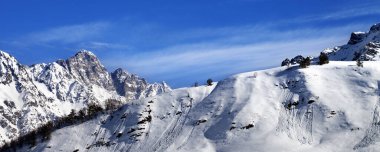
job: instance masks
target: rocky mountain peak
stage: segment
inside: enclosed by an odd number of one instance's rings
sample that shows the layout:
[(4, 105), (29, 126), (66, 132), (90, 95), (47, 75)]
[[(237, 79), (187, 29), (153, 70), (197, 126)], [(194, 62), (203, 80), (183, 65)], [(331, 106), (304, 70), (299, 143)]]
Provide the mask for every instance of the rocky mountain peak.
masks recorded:
[(19, 64), (17, 60), (12, 56), (7, 53), (0, 50), (0, 83), (7, 84), (9, 84), (12, 80), (12, 76), (16, 74), (14, 73), (17, 73), (19, 68)]
[(92, 63), (97, 64), (102, 67), (104, 68), (104, 67), (100, 62), (96, 55), (93, 53), (87, 50), (79, 50), (75, 55), (68, 59), (68, 60), (72, 59), (70, 60), (79, 60), (84, 62), (82, 63)]
[(118, 100), (124, 103), (131, 99), (140, 99), (146, 97), (153, 96), (163, 92), (167, 86), (162, 84), (157, 85), (149, 84), (145, 79), (141, 78), (134, 74), (130, 74), (124, 70), (120, 69), (115, 70), (112, 74), (108, 73), (106, 69), (92, 52), (85, 50), (81, 50), (69, 59), (61, 60), (51, 63), (44, 63), (27, 66), (21, 64), (12, 56), (5, 52), (0, 51), (0, 132), (5, 132), (7, 135), (1, 134), (0, 139), (0, 146), (9, 141), (27, 133), (52, 120), (68, 114), (73, 110), (79, 110), (85, 108), (91, 103), (99, 104), (104, 106), (108, 99)]
[(104, 69), (105, 69), (103, 65), (101, 64), (99, 60), (96, 56), (96, 55), (89, 51), (85, 50), (79, 50), (74, 56), (70, 57), (67, 61), (78, 61), (79, 63), (91, 65), (95, 65), (103, 68)]
[(125, 96), (130, 99), (137, 99), (139, 94), (141, 94), (141, 91), (146, 89), (144, 88), (146, 88), (148, 84), (145, 80), (146, 79), (141, 78), (134, 74), (130, 74), (124, 70), (120, 68), (119, 68), (110, 74), (114, 83), (114, 86), (119, 95)]
[(1, 50), (0, 51), (0, 57), (11, 58), (11, 57), (12, 56), (7, 53)]
[(112, 72), (111, 75), (114, 85), (115, 88), (119, 95), (125, 96), (128, 99), (138, 99), (156, 95), (162, 93), (171, 91), (171, 88), (165, 83), (157, 83), (149, 84), (145, 79), (140, 77), (135, 74), (131, 74), (124, 70), (120, 68)]
[(0, 50), (0, 59), (1, 63), (8, 64), (14, 64), (19, 62), (11, 55), (5, 52)]
[(86, 50), (81, 50), (72, 57), (66, 60), (65, 62), (61, 61), (57, 61), (57, 63), (67, 68), (72, 75), (82, 82), (88, 85), (95, 84), (104, 88), (113, 90), (113, 87), (111, 79), (109, 78), (109, 74), (106, 69), (101, 63), (97, 57), (91, 52)]
[(92, 56), (96, 57), (96, 55), (90, 51), (88, 50), (82, 49), (78, 51), (75, 56), (80, 55)]
[(348, 44), (349, 44), (353, 45), (363, 41), (367, 36), (368, 35), (364, 32), (354, 32), (350, 34), (352, 35), (351, 36), (348, 42)]

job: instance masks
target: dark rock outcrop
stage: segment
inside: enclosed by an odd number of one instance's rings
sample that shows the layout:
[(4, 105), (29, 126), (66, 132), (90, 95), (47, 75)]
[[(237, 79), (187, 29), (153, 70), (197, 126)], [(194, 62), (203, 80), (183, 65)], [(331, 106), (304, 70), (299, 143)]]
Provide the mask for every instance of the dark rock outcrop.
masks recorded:
[(351, 36), (348, 42), (348, 44), (349, 44), (353, 45), (363, 41), (367, 36), (367, 34), (363, 32), (354, 32), (350, 34), (352, 35)]

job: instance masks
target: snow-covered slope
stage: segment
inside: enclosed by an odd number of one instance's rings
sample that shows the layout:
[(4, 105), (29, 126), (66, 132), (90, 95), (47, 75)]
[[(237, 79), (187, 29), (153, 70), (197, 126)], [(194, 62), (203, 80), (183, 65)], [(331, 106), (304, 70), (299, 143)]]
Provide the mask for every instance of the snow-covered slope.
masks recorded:
[(360, 60), (371, 61), (379, 61), (380, 59), (380, 24), (376, 24), (372, 26), (368, 32), (353, 32), (351, 35), (350, 39), (346, 45), (345, 45), (322, 51), (329, 54), (329, 56), (330, 60), (343, 61), (350, 61), (360, 59)]
[(130, 102), (114, 113), (101, 115), (96, 119), (77, 125), (66, 127), (53, 132), (51, 140), (39, 144), (31, 149), (24, 147), (24, 151), (90, 151), (252, 151), (327, 151), (377, 151), (380, 147), (380, 108), (380, 78), (380, 62), (376, 61), (364, 62), (364, 68), (357, 67), (355, 62), (346, 62), (332, 61), (326, 65), (313, 65), (308, 68), (300, 69), (296, 66), (275, 68), (267, 70), (244, 73), (230, 77), (212, 86), (204, 86), (178, 89), (156, 96)]
[[(122, 80), (123, 83), (132, 84), (128, 87), (139, 88), (138, 90), (123, 90), (123, 92), (118, 91), (117, 83), (119, 78), (111, 78), (111, 76), (93, 53), (83, 50), (66, 60), (59, 60), (55, 62), (46, 64), (45, 63), (29, 66), (21, 65), (14, 57), (0, 50), (0, 145), (27, 133), (48, 122), (63, 116), (69, 114), (72, 109), (77, 110), (87, 107), (90, 102), (104, 106), (106, 99), (116, 99), (125, 102), (131, 99), (140, 99), (146, 97), (152, 96), (172, 90), (165, 83), (161, 84), (149, 84), (144, 80), (144, 84), (135, 83), (140, 80)], [(124, 95), (126, 94), (137, 94), (134, 98)], [(126, 73), (125, 76), (132, 76)]]
[[(320, 53), (327, 53), (329, 60), (338, 61), (353, 61), (357, 60), (368, 61), (380, 61), (380, 23), (379, 23), (372, 26), (368, 32), (355, 32), (351, 33), (351, 36), (347, 44), (340, 46), (325, 49)], [(299, 55), (290, 60), (286, 58), (282, 63), (284, 66), (288, 61), (292, 64), (298, 64), (303, 57)]]

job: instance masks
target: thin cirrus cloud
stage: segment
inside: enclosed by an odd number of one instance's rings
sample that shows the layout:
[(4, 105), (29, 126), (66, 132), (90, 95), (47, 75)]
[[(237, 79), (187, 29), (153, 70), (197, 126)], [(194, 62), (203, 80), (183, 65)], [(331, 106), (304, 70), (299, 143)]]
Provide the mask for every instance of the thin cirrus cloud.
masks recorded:
[[(133, 46), (126, 44), (137, 39), (139, 43), (148, 39), (154, 39), (161, 43), (169, 43), (176, 44), (180, 41), (188, 41), (207, 38), (210, 40), (221, 39), (225, 39), (227, 43), (234, 43), (230, 41), (239, 41), (243, 43), (253, 38), (258, 41), (267, 37), (256, 37), (247, 35), (246, 33), (252, 33), (256, 34), (261, 31), (267, 29), (262, 27), (275, 26), (279, 24), (296, 24), (304, 22), (334, 20), (369, 15), (375, 15), (380, 14), (380, 10), (372, 6), (362, 6), (362, 7), (350, 9), (342, 9), (331, 13), (314, 16), (305, 16), (294, 19), (288, 19), (280, 20), (275, 23), (260, 23), (257, 25), (250, 25), (235, 27), (228, 27), (212, 29), (200, 29), (188, 30), (185, 32), (179, 32), (172, 34), (167, 34), (171, 35), (162, 39), (158, 37), (154, 37), (151, 35), (167, 35), (159, 29), (154, 29), (153, 25), (148, 26), (148, 29), (144, 23), (134, 25), (127, 23), (121, 23), (124, 21), (114, 22), (101, 21), (82, 24), (62, 26), (31, 33), (12, 41), (7, 41), (7, 43), (11, 44), (27, 46), (28, 45), (36, 45), (53, 46), (56, 44), (73, 44), (77, 47), (83, 47), (97, 49), (105, 48), (114, 49), (127, 49)], [(107, 37), (110, 39), (114, 36), (121, 38), (119, 34), (123, 32), (128, 35), (128, 42), (112, 42), (112, 40), (99, 40), (102, 37)], [(123, 29), (132, 29), (134, 32), (120, 30), (123, 25), (127, 27)], [(230, 36), (234, 34), (241, 34), (238, 36)], [(113, 35), (108, 33), (118, 33)]]
[(104, 42), (95, 41), (92, 41), (88, 42), (84, 42), (79, 44), (78, 47), (83, 48), (97, 50), (114, 49), (116, 50), (123, 49), (129, 50), (131, 47), (129, 45), (125, 44), (114, 43)]
[[(300, 54), (305, 55), (314, 55), (325, 48), (343, 44), (347, 42), (350, 32), (365, 29), (373, 23), (350, 24), (343, 26), (315, 27), (299, 27), (295, 28), (289, 27), (284, 28), (280, 26), (296, 25), (308, 22), (322, 21), (324, 22), (362, 16), (380, 14), (378, 10), (371, 6), (355, 8), (316, 16), (300, 16), (299, 18), (279, 20), (274, 23), (259, 23), (248, 25), (194, 29), (188, 29), (181, 31), (168, 31), (156, 24), (136, 23), (131, 24), (124, 21), (112, 22), (96, 22), (58, 27), (28, 34), (16, 40), (24, 45), (35, 45), (59, 48), (66, 45), (76, 49), (84, 48), (95, 51), (105, 65), (111, 70), (118, 67), (124, 68), (131, 72), (136, 73), (153, 81), (167, 80), (174, 87), (182, 86), (211, 77), (220, 79), (230, 74), (276, 66), (285, 58)], [(156, 47), (144, 48), (147, 44)], [(188, 82), (184, 82), (184, 77), (188, 77)]]
[(337, 12), (333, 13), (323, 16), (320, 17), (321, 20), (342, 19), (356, 17), (364, 16), (369, 15), (378, 15), (380, 14), (380, 10), (379, 10), (378, 6), (366, 6), (362, 7), (353, 9), (347, 9)]
[[(316, 28), (309, 28), (296, 30), (278, 31), (271, 29), (260, 28), (260, 32), (258, 32), (256, 26), (232, 27), (212, 30), (210, 29), (203, 29), (203, 35), (210, 37), (216, 33), (225, 31), (224, 38), (220, 38), (200, 43), (185, 43), (170, 47), (149, 52), (139, 53), (137, 52), (125, 55), (121, 54), (117, 54), (114, 56), (109, 56), (104, 59), (104, 63), (109, 67), (122, 67), (134, 73), (138, 73), (143, 76), (155, 81), (164, 80), (169, 81), (174, 87), (179, 86), (184, 86), (183, 82), (177, 81), (181, 78), (188, 77), (195, 77), (189, 83), (212, 77), (219, 79), (228, 75), (245, 71), (261, 69), (269, 67), (278, 66), (283, 59), (287, 57), (291, 57), (299, 54), (306, 55), (315, 55), (320, 51), (327, 47), (332, 47), (346, 43), (352, 29), (361, 29), (369, 25), (363, 24), (355, 24), (341, 27), (336, 27), (320, 29)], [(248, 38), (257, 39), (263, 38), (266, 40), (243, 43), (239, 41), (229, 41), (232, 39), (250, 39)], [(194, 31), (190, 31), (188, 35), (184, 33), (178, 34), (187, 36), (191, 35)], [(238, 29), (233, 32), (229, 29)], [(254, 34), (250, 32), (256, 31)]]
[(27, 42), (34, 44), (47, 43), (57, 42), (62, 43), (71, 43), (80, 42), (84, 40), (92, 39), (94, 37), (101, 35), (110, 25), (110, 23), (106, 22), (96, 22), (92, 23), (82, 24), (65, 26), (49, 29), (43, 31), (31, 33), (25, 36), (23, 39), (28, 40)]
[(376, 6), (370, 5), (361, 5), (363, 6), (359, 6), (356, 8), (347, 8), (339, 10), (335, 10), (330, 13), (318, 15), (306, 16), (301, 17), (291, 20), (291, 22), (296, 22), (300, 23), (304, 22), (323, 21), (331, 21), (336, 20), (347, 19), (352, 18), (365, 16), (372, 15), (380, 15), (380, 9), (379, 11), (377, 4)]

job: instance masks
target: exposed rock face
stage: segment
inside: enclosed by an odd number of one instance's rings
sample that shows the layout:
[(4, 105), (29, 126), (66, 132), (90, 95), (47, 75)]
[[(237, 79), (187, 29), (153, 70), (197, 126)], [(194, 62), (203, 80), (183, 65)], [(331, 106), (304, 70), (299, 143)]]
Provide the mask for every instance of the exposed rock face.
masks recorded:
[(0, 85), (1, 89), (0, 106), (0, 113), (2, 113), (0, 119), (2, 128), (0, 130), (6, 131), (6, 134), (0, 136), (0, 144), (3, 144), (4, 140), (13, 138), (20, 134), (23, 134), (37, 127), (41, 124), (45, 123), (53, 118), (50, 114), (52, 109), (48, 108), (48, 103), (49, 101), (46, 95), (33, 83), (33, 79), (28, 67), (20, 64), (18, 62), (15, 58), (4, 52), (1, 52), (1, 61), (2, 65), (1, 68), (3, 80), (3, 84)]
[(290, 64), (299, 64), (303, 59), (304, 61), (304, 57), (301, 55), (299, 55), (297, 56), (293, 58), (292, 58), (290, 62), (292, 63)]
[[(301, 62), (302, 61), (306, 58), (301, 55), (298, 55), (293, 58), (289, 60), (287, 57), (286, 59), (282, 61), (281, 66), (292, 65), (296, 64), (300, 64)], [(308, 57), (311, 59), (313, 59), (313, 57)]]
[(123, 72), (121, 69), (117, 70), (119, 74), (113, 79), (106, 69), (94, 54), (88, 51), (83, 50), (66, 60), (59, 60), (55, 62), (46, 64), (36, 64), (29, 67), (21, 64), (12, 56), (0, 50), (0, 145), (28, 132), (56, 118), (69, 114), (72, 109), (77, 110), (87, 107), (89, 103), (95, 103), (104, 106), (105, 99), (117, 99), (125, 102), (131, 99), (138, 99), (169, 91), (171, 89), (165, 84), (149, 84), (142, 78), (140, 78), (136, 75)]
[(8, 83), (12, 82), (13, 76), (17, 71), (18, 73), (18, 68), (19, 66), (17, 61), (15, 58), (4, 52), (0, 51), (0, 83), (5, 84), (10, 84)]
[(112, 81), (109, 76), (109, 74), (106, 69), (100, 62), (96, 56), (92, 53), (88, 51), (84, 50), (82, 50), (76, 54), (72, 57), (68, 59), (64, 62), (60, 61), (56, 61), (68, 70), (73, 77), (87, 85), (91, 84), (95, 84), (104, 88), (109, 89), (113, 89)]
[(361, 59), (359, 60), (366, 61), (378, 61), (380, 59), (379, 56), (380, 46), (380, 42), (376, 41), (372, 42), (370, 42), (365, 45), (362, 49), (355, 52), (355, 57), (352, 59), (354, 60)]
[(118, 69), (111, 73), (111, 74), (116, 90), (120, 95), (124, 96), (129, 99), (134, 99), (138, 98), (138, 95), (146, 88), (147, 84), (146, 80), (137, 76), (133, 74), (129, 74), (128, 72), (122, 70), (122, 69)]
[(351, 36), (349, 42), (348, 40), (348, 44), (349, 44), (353, 45), (358, 43), (361, 42), (366, 38), (367, 34), (363, 32), (354, 32), (350, 34), (352, 35)]
[(286, 59), (282, 61), (281, 66), (285, 66), (290, 65), (290, 61), (287, 57)]
[(131, 74), (119, 68), (112, 73), (111, 74), (116, 90), (120, 95), (124, 96), (128, 99), (138, 99), (156, 95), (165, 92), (171, 91), (170, 87), (167, 86), (164, 82), (161, 84), (153, 83), (155, 84), (150, 84), (143, 78), (141, 78), (134, 74)]
[(380, 61), (380, 57), (378, 52), (380, 51), (380, 44), (379, 46), (380, 38), (380, 24), (376, 24), (372, 26), (368, 32), (356, 32), (352, 33), (351, 37), (347, 45), (339, 46), (332, 49), (326, 49), (324, 52), (328, 54), (330, 60), (345, 61), (351, 61), (359, 59), (366, 61)]

